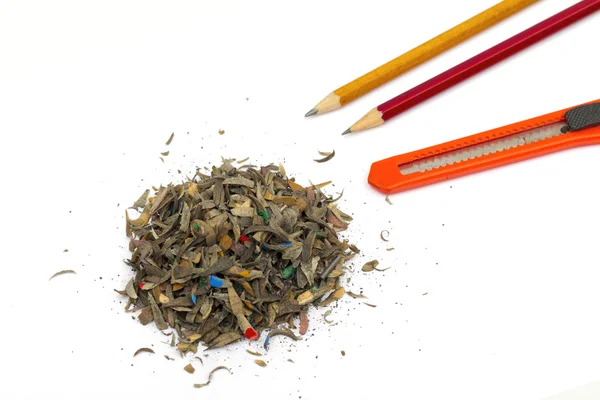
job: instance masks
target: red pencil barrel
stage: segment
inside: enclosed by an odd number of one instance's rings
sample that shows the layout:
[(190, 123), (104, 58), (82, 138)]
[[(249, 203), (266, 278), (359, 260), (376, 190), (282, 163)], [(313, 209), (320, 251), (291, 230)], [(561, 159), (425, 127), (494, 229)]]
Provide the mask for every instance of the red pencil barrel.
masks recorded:
[(505, 59), (527, 47), (541, 40), (600, 9), (600, 0), (584, 0), (485, 51), (458, 65), (382, 104), (377, 107), (385, 121), (445, 90), (455, 85), (485, 69)]

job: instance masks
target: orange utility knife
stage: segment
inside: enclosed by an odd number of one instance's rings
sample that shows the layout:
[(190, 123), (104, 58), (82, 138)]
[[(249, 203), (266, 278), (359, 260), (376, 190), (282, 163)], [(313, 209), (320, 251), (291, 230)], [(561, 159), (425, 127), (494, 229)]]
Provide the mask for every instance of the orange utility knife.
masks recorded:
[(423, 149), (381, 160), (372, 164), (368, 179), (369, 183), (377, 189), (386, 194), (408, 190), (524, 160), (575, 147), (600, 143), (600, 100), (591, 102), (502, 127)]

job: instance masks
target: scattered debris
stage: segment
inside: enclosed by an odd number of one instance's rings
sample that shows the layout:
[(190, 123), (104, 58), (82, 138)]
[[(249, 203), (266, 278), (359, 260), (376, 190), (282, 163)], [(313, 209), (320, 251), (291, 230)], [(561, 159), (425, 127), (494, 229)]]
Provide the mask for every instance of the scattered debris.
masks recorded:
[(255, 356), (262, 356), (262, 354), (257, 352), (252, 351), (248, 349), (246, 350), (247, 352), (248, 353)]
[(265, 361), (261, 360), (254, 360), (254, 363), (262, 367), (266, 367), (267, 365)]
[(219, 129), (218, 133), (220, 134), (218, 135), (222, 135), (226, 132), (224, 130), (220, 129)]
[(380, 269), (376, 267), (380, 264), (379, 263), (377, 260), (373, 260), (368, 262), (363, 265), (362, 270), (364, 272), (370, 272), (374, 270), (381, 272), (383, 272), (391, 268), (391, 267), (386, 268), (384, 269)]
[(362, 294), (363, 293), (357, 294), (356, 294), (350, 291), (348, 291), (347, 294), (351, 297), (356, 299), (357, 298), (366, 298), (368, 297)]
[(195, 368), (190, 364), (189, 364), (184, 367), (184, 369), (185, 371), (191, 374), (193, 374), (195, 372)]
[(52, 275), (49, 279), (50, 280), (52, 280), (54, 277), (65, 274), (75, 274), (77, 273), (73, 270), (62, 270)]
[(376, 268), (379, 264), (378, 260), (371, 260), (363, 265), (362, 270), (364, 272), (370, 272), (376, 269)]
[(341, 350), (341, 355), (343, 356), (347, 355), (346, 354), (344, 350)]
[(149, 348), (140, 348), (134, 353), (133, 357), (137, 356), (139, 353), (146, 352), (150, 353), (155, 354), (154, 350), (153, 350)]
[(380, 234), (380, 238), (384, 241), (388, 242), (389, 241), (388, 239), (389, 235), (389, 231), (385, 230), (382, 230)]
[(389, 198), (389, 196), (387, 196), (386, 195), (385, 200), (389, 205), (393, 205), (393, 204)]
[(198, 384), (194, 384), (194, 387), (197, 388), (201, 388), (210, 384), (212, 379), (213, 374), (217, 371), (222, 369), (227, 370), (231, 375), (231, 372), (227, 367), (223, 366), (219, 366), (215, 368), (209, 373), (209, 375), (208, 379), (206, 383)]
[(307, 311), (303, 309), (301, 310), (300, 311), (300, 326), (299, 331), (300, 335), (303, 335), (307, 333), (309, 323)]
[(270, 339), (275, 336), (282, 335), (287, 337), (295, 341), (303, 340), (302, 339), (302, 338), (297, 336), (290, 330), (286, 328), (283, 328), (279, 329), (275, 329), (270, 331), (265, 340), (264, 345), (265, 350), (269, 350), (268, 349), (270, 343)]
[(144, 207), (146, 203), (150, 192), (149, 189), (146, 189), (142, 194), (135, 202), (132, 206), (131, 208), (136, 209), (140, 209)]
[[(324, 158), (320, 159), (313, 160), (319, 163), (323, 163), (328, 161), (332, 159), (335, 155), (335, 150), (331, 151), (333, 152), (327, 154)], [(324, 155), (324, 153), (319, 151), (320, 155)]]
[(170, 136), (166, 143), (166, 145), (170, 145), (174, 137), (174, 131)]

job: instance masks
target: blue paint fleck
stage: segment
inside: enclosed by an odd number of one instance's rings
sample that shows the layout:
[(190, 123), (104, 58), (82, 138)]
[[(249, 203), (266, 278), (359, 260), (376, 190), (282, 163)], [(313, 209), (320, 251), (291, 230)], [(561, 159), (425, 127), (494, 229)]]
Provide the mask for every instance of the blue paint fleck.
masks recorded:
[(224, 280), (213, 275), (211, 275), (209, 279), (209, 283), (211, 287), (220, 288), (223, 286), (224, 282)]

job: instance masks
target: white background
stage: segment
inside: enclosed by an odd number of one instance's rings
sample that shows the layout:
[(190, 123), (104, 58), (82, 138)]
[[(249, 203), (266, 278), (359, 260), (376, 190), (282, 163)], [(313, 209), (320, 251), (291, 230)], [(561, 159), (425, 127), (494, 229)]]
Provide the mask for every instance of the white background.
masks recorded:
[[(600, 379), (600, 268), (599, 147), (581, 148), (392, 196), (390, 205), (366, 181), (371, 162), (600, 98), (598, 75), (599, 13), (590, 17), (415, 108), (382, 127), (347, 138), (339, 134), (371, 108), (573, 4), (574, 0), (545, 0), (338, 111), (306, 120), (302, 115), (330, 91), (494, 4), (496, 0), (464, 1), (215, 1), (5, 1), (0, 1), (0, 91), (2, 255), (0, 333), (1, 392), (3, 398), (91, 399), (174, 396), (217, 399), (302, 398), (541, 399)], [(220, 157), (249, 158), (257, 165), (280, 161), (300, 183), (334, 181), (327, 193), (345, 192), (339, 206), (356, 217), (345, 236), (364, 250), (353, 262), (358, 271), (364, 261), (377, 258), (388, 272), (354, 273), (346, 289), (364, 292), (377, 309), (345, 297), (333, 308), (334, 327), (321, 322), (324, 310), (310, 310), (311, 328), (303, 341), (292, 344), (285, 338), (274, 338), (263, 369), (255, 365), (245, 348), (261, 349), (261, 343), (241, 343), (203, 355), (204, 366), (192, 358), (182, 360), (153, 326), (142, 326), (123, 310), (124, 300), (112, 290), (123, 288), (131, 273), (121, 260), (127, 256), (123, 212), (146, 188), (178, 180), (196, 168), (220, 163)], [(209, 387), (194, 389), (217, 364), (231, 367), (232, 375), (220, 370)], [(336, 150), (336, 157), (326, 164), (316, 164), (317, 150)], [(132, 356), (139, 347), (153, 347), (157, 354)], [(75, 269), (77, 274), (47, 279), (61, 269)], [(378, 239), (382, 228), (390, 231), (389, 245)], [(197, 372), (191, 376), (182, 369), (192, 359)], [(172, 145), (164, 146), (171, 132), (176, 132)], [(170, 149), (163, 165), (158, 156)]]

